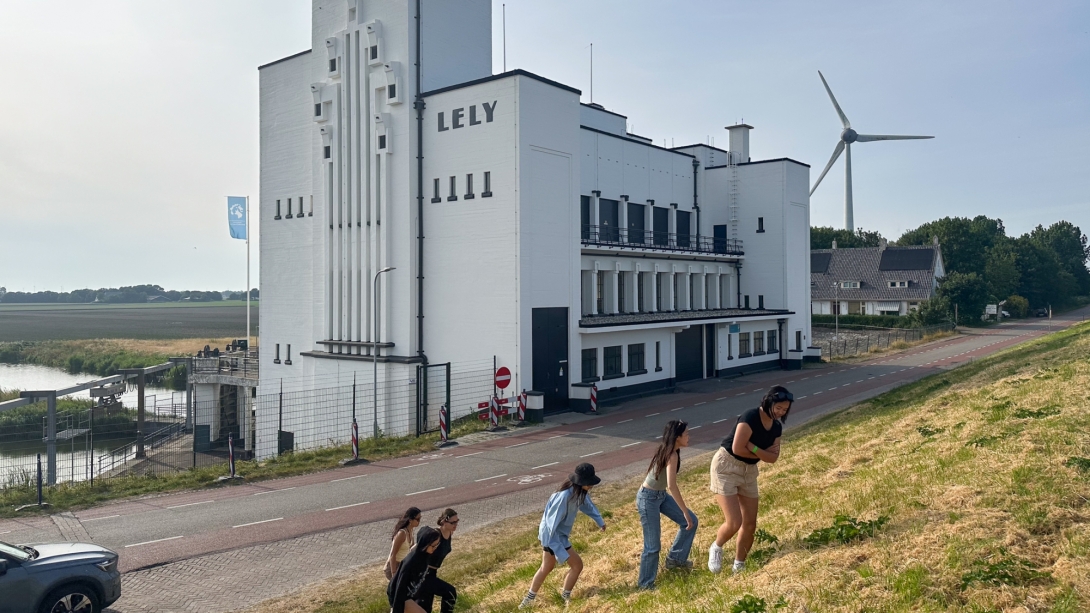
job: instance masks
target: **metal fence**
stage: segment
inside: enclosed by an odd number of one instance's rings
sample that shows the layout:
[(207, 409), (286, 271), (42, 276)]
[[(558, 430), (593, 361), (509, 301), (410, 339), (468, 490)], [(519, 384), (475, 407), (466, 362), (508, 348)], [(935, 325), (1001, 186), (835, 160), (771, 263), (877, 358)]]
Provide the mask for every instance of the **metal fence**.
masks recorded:
[(813, 324), (814, 344), (822, 349), (821, 355), (826, 358), (844, 358), (887, 349), (896, 344), (917, 342), (930, 335), (954, 329), (954, 324), (947, 323), (920, 328), (872, 328), (861, 326), (840, 326), (838, 333), (832, 325), (824, 324)]

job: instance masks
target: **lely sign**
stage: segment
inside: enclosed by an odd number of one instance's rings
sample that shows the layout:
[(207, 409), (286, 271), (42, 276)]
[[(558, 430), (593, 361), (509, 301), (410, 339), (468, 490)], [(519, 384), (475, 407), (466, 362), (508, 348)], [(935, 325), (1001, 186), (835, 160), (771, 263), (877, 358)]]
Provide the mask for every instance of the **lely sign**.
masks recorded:
[(493, 122), (497, 100), (490, 103), (483, 103), (479, 105), (472, 105), (468, 107), (468, 116), (465, 107), (453, 109), (449, 116), (450, 121), (448, 126), (446, 112), (438, 112), (438, 132), (444, 131)]

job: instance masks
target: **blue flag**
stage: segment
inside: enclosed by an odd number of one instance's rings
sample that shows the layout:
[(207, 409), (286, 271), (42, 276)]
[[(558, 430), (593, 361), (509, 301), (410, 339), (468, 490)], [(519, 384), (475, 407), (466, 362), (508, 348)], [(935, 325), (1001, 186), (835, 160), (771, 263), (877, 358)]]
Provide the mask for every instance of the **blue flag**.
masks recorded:
[(247, 206), (245, 197), (228, 197), (228, 217), (230, 234), (232, 238), (239, 239), (247, 239)]

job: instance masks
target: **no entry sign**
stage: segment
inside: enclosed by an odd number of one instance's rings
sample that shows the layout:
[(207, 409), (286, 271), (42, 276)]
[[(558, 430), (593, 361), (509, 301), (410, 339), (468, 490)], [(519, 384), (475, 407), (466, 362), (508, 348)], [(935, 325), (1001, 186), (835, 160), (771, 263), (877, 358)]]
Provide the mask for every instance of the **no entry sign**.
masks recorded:
[(496, 370), (495, 377), (495, 384), (498, 389), (505, 389), (510, 385), (511, 379), (511, 371), (506, 367), (501, 367)]

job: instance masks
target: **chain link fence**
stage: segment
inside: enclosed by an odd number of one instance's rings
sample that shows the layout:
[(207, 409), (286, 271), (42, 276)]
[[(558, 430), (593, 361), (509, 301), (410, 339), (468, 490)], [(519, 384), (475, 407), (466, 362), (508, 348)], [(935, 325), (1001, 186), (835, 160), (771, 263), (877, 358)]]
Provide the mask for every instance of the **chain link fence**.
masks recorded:
[(813, 324), (812, 330), (816, 346), (821, 347), (823, 358), (833, 359), (849, 357), (887, 349), (898, 345), (919, 342), (928, 336), (953, 330), (955, 326), (951, 322), (919, 328), (872, 328), (864, 326), (840, 326), (838, 333), (834, 326), (826, 324)]

